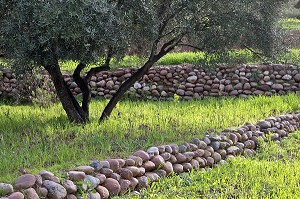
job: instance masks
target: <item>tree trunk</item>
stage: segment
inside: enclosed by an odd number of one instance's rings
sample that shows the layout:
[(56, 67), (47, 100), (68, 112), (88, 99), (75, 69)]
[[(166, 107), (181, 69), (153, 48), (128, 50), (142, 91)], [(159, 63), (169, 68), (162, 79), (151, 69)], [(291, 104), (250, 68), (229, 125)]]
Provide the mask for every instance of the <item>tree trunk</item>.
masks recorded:
[(107, 105), (102, 113), (101, 118), (100, 116), (99, 122), (102, 122), (103, 120), (108, 118), (111, 114), (116, 105), (122, 97), (127, 90), (137, 81), (145, 74), (149, 71), (149, 69), (164, 55), (157, 55), (149, 58), (149, 60), (145, 63), (143, 67), (142, 67), (135, 73), (126, 81), (122, 84), (118, 90), (114, 95)]
[(56, 64), (44, 66), (44, 67), (48, 72), (54, 84), (56, 91), (58, 97), (61, 102), (64, 109), (70, 121), (79, 124), (83, 124), (87, 122), (87, 118), (83, 116), (83, 112), (80, 106), (76, 100), (67, 86), (64, 80), (58, 64), (57, 62)]

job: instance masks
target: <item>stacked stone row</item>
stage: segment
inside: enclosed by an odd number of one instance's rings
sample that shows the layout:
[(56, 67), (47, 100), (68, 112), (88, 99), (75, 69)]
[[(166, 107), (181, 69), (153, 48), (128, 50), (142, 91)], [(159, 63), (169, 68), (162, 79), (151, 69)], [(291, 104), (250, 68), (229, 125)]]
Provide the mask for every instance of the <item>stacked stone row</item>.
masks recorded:
[(238, 155), (253, 156), (260, 140), (265, 141), (270, 139), (278, 143), (290, 133), (300, 128), (300, 114), (287, 114), (276, 117), (270, 118), (260, 121), (256, 125), (248, 123), (237, 129), (226, 129), (217, 136), (206, 136), (202, 139), (193, 138), (191, 142), (187, 142), (181, 145), (173, 144), (150, 147), (147, 151), (141, 150), (135, 152), (124, 159), (109, 159), (102, 161), (94, 161), (88, 166), (79, 166), (69, 171), (63, 178), (59, 178), (49, 171), (41, 171), (38, 175), (26, 174), (22, 175), (12, 184), (0, 183), (0, 193), (4, 195), (1, 199), (21, 199), (25, 198), (29, 199), (46, 198), (58, 199), (67, 198), (83, 198), (83, 194), (87, 198), (94, 199), (107, 198), (111, 196), (123, 194), (130, 192), (137, 194), (139, 189), (148, 187), (150, 183), (174, 173), (178, 174), (195, 170), (202, 170), (222, 164), (226, 163), (226, 160)]
[[(211, 69), (197, 67), (190, 65), (186, 65), (162, 67), (154, 67), (139, 81), (134, 84), (127, 93), (132, 97), (140, 98), (159, 99), (173, 99), (175, 94), (182, 99), (201, 99), (208, 96), (214, 97), (225, 96), (235, 96), (246, 97), (250, 95), (262, 95), (285, 94), (289, 92), (300, 92), (300, 71), (299, 67), (292, 65), (283, 65), (267, 64), (265, 65), (241, 65), (233, 67), (227, 66), (221, 66)], [(135, 68), (129, 68), (121, 69), (114, 71), (103, 71), (91, 77), (89, 84), (92, 91), (92, 96), (96, 96), (109, 99), (116, 93), (122, 83), (129, 78), (138, 70)], [(8, 70), (4, 68), (2, 77), (0, 80), (0, 96), (14, 96), (19, 84), (14, 75)], [(73, 80), (72, 75), (65, 73), (64, 79), (74, 95), (81, 95), (81, 90)]]
[[(220, 66), (211, 70), (204, 68), (198, 68), (191, 65), (187, 65), (163, 67), (157, 67), (152, 69), (139, 81), (135, 83), (128, 93), (138, 98), (163, 99), (172, 99), (176, 93), (182, 99), (200, 99), (209, 96), (213, 97), (226, 96), (235, 96), (246, 97), (250, 95), (262, 95), (285, 94), (289, 92), (300, 92), (300, 71), (299, 67), (291, 65), (273, 65), (240, 65), (236, 67)], [(92, 77), (90, 84), (93, 96), (103, 97), (109, 99), (115, 94), (121, 84), (135, 73), (137, 69), (133, 68), (119, 69), (114, 72), (107, 71), (99, 73)], [(76, 83), (72, 80), (71, 76), (66, 76), (65, 80), (70, 87), (74, 95), (80, 95), (81, 92)]]
[(18, 84), (15, 74), (12, 73), (11, 70), (7, 69), (3, 69), (0, 73), (1, 74), (2, 72), (2, 77), (0, 77), (0, 96), (9, 97), (14, 97), (17, 92)]

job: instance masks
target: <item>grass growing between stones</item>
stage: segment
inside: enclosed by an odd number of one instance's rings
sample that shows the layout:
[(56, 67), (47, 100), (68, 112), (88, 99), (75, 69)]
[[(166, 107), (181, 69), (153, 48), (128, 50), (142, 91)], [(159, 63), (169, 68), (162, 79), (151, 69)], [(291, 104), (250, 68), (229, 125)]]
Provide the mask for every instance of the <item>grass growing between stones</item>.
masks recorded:
[(299, 152), (300, 148), (300, 132), (296, 132), (288, 138), (284, 140), (278, 145), (273, 142), (261, 143), (259, 153), (253, 158), (247, 158), (239, 157), (229, 160), (226, 164), (210, 170), (200, 171), (192, 171), (190, 175), (186, 174), (179, 176), (173, 176), (169, 178), (162, 179), (157, 183), (152, 184), (150, 188), (141, 192), (143, 198), (154, 198), (156, 199), (171, 198), (240, 198), (255, 199), (260, 198), (269, 199), (280, 198), (284, 199), (289, 198), (300, 198), (300, 156)]
[(41, 107), (29, 105), (11, 105), (0, 102), (0, 182), (10, 182), (20, 175), (20, 171), (26, 170), (35, 174), (42, 169), (47, 169), (59, 176), (63, 169), (70, 169), (77, 165), (87, 165), (90, 160), (103, 159), (110, 157), (124, 157), (134, 151), (156, 145), (175, 143), (180, 144), (194, 137), (201, 138), (206, 131), (214, 132), (229, 127), (237, 127), (242, 125), (246, 122), (254, 122), (267, 117), (300, 110), (300, 96), (293, 94), (285, 96), (259, 97), (252, 97), (248, 99), (226, 98), (217, 99), (213, 98), (197, 101), (173, 101), (169, 102), (139, 101), (140, 102), (122, 100), (114, 111), (110, 119), (99, 125), (98, 119), (107, 101), (93, 101), (91, 105), (91, 122), (84, 127), (74, 125), (69, 123), (65, 114), (60, 105), (56, 104), (46, 107)]

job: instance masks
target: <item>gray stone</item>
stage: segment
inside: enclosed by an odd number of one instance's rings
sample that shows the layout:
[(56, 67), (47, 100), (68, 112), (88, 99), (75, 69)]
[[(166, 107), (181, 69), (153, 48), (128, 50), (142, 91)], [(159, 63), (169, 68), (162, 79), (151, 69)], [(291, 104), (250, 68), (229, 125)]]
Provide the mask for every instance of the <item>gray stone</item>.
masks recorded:
[(61, 185), (52, 181), (46, 180), (43, 182), (43, 186), (48, 190), (48, 197), (52, 199), (64, 199), (62, 198), (66, 197), (67, 193), (66, 189)]
[(241, 149), (235, 146), (230, 146), (227, 150), (227, 154), (237, 155), (239, 152), (240, 150)]
[(90, 166), (94, 168), (95, 171), (98, 171), (102, 169), (103, 167), (103, 163), (102, 165), (100, 161), (95, 161), (91, 163)]
[(281, 84), (273, 84), (272, 87), (272, 89), (277, 90), (275, 91), (283, 90), (283, 85)]
[(90, 175), (87, 175), (84, 180), (84, 182), (85, 182), (89, 183), (92, 188), (94, 188), (100, 184), (100, 179), (97, 178)]
[(198, 79), (197, 76), (191, 76), (187, 78), (187, 81), (190, 83), (196, 83), (197, 79)]
[(0, 193), (3, 193), (1, 194), (6, 195), (11, 193), (15, 190), (13, 190), (13, 186), (11, 184), (1, 183), (0, 184)]
[(157, 147), (150, 147), (147, 151), (147, 152), (149, 155), (149, 157), (152, 157), (159, 154), (159, 151)]
[(259, 129), (264, 129), (271, 128), (272, 127), (270, 122), (268, 121), (261, 121), (256, 124), (261, 128)]

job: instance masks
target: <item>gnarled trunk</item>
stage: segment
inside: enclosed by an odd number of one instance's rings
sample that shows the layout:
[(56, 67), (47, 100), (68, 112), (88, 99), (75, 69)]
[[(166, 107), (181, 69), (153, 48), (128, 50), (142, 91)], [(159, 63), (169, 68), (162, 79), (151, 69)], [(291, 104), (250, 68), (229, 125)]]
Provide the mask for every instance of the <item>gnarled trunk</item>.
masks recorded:
[(56, 91), (58, 97), (61, 102), (64, 109), (70, 121), (78, 124), (82, 124), (86, 123), (88, 119), (86, 115), (72, 94), (65, 82), (59, 66), (58, 63), (56, 64), (44, 66), (44, 67), (48, 72), (54, 84)]

